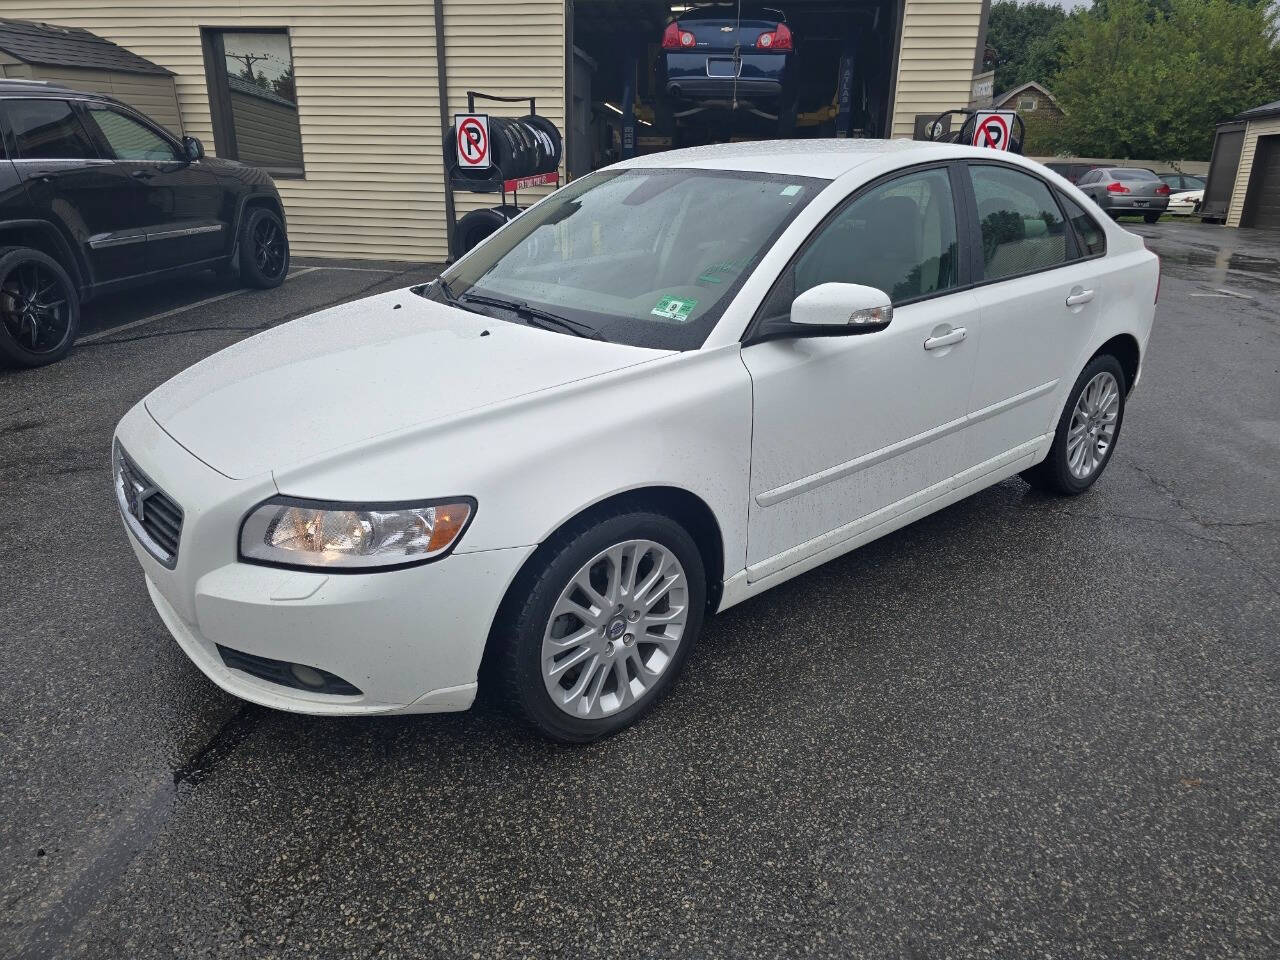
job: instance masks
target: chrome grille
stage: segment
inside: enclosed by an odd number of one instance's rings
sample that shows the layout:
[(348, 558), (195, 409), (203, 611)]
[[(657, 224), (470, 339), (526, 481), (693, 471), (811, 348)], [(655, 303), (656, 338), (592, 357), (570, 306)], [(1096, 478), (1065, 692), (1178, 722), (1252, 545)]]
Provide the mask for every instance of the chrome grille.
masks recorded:
[(182, 508), (150, 480), (127, 455), (117, 442), (114, 451), (115, 487), (118, 505), (129, 529), (155, 558), (170, 569), (176, 564), (183, 520)]

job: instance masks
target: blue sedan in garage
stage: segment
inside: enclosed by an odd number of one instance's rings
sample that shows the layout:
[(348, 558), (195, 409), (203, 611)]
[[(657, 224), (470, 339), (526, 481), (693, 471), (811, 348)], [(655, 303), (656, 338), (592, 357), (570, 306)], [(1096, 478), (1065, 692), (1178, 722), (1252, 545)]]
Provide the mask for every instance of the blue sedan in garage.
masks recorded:
[(668, 24), (662, 38), (666, 93), (677, 116), (692, 110), (722, 107), (742, 109), (779, 121), (779, 127), (794, 122), (794, 99), (790, 79), (791, 62), (795, 52), (793, 35), (781, 10), (744, 4), (740, 11), (736, 5), (711, 5), (694, 8)]

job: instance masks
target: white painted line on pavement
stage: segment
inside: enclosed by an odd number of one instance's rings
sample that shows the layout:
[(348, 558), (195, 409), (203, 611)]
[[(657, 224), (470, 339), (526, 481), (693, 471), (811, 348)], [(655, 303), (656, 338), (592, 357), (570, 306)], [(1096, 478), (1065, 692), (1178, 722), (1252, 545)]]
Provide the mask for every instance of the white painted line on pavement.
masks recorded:
[(315, 265), (307, 268), (313, 270), (319, 269), (324, 270), (331, 270), (380, 273), (397, 273), (402, 271), (396, 269), (355, 267), (343, 266)]
[[(246, 287), (221, 294), (124, 324), (112, 327), (77, 340), (78, 344), (89, 343), (177, 315), (204, 306), (229, 299), (248, 292)], [(292, 271), (286, 278), (287, 281), (322, 268), (309, 266)]]

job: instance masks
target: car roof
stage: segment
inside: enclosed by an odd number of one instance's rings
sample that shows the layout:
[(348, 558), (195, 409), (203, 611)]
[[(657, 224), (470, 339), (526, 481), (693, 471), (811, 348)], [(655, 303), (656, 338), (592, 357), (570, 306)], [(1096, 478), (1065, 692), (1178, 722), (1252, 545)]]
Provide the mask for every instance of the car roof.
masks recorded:
[(645, 155), (621, 162), (614, 168), (696, 168), (802, 176), (833, 180), (865, 163), (885, 157), (894, 157), (901, 166), (948, 159), (1004, 159), (1030, 166), (1031, 162), (1013, 154), (995, 152), (989, 149), (933, 141), (858, 139), (802, 139), (796, 140), (742, 142), (686, 148)]
[(24, 80), (0, 78), (0, 97), (19, 97), (28, 98), (51, 97), (61, 98), (72, 97), (115, 102), (113, 98), (100, 94), (77, 90), (46, 81)]

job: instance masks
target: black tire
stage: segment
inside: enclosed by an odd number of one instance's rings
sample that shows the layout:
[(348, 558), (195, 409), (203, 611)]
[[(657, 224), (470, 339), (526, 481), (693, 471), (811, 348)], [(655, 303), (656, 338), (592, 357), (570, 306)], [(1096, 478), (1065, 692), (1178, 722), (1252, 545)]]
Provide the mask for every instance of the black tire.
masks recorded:
[[(502, 687), (507, 706), (546, 738), (565, 743), (589, 743), (611, 735), (638, 721), (668, 692), (683, 667), (700, 632), (705, 612), (706, 596), (705, 573), (700, 553), (692, 538), (679, 524), (663, 514), (627, 509), (571, 525), (546, 542), (528, 569), (517, 581), (501, 610), (490, 640), (494, 672)], [(687, 616), (684, 632), (673, 655), (652, 686), (627, 708), (594, 720), (570, 715), (553, 702), (542, 676), (542, 643), (554, 604), (580, 569), (609, 546), (636, 539), (650, 540), (671, 552), (684, 569), (687, 586)]]
[(287, 234), (284, 224), (275, 212), (265, 207), (253, 207), (246, 211), (242, 219), (238, 241), (241, 282), (246, 286), (264, 289), (278, 287), (287, 276), (290, 258)]
[(80, 305), (78, 291), (64, 268), (53, 258), (33, 248), (11, 247), (0, 249), (0, 360), (12, 366), (31, 368), (47, 365), (62, 359), (69, 353), (78, 333), (80, 321)]
[[(1117, 358), (1110, 354), (1101, 354), (1090, 361), (1078, 377), (1069, 395), (1059, 420), (1051, 448), (1044, 461), (1020, 474), (1032, 486), (1047, 492), (1070, 496), (1081, 494), (1090, 488), (1104, 472), (1119, 441), (1123, 422), (1128, 387), (1123, 369)], [(1119, 388), (1119, 403), (1113, 436), (1101, 460), (1088, 476), (1082, 479), (1074, 475), (1069, 467), (1067, 443), (1073, 415), (1081, 394), (1094, 378), (1104, 372), (1112, 374)]]
[(1118, 221), (1119, 217), (1119, 213), (1111, 210), (1106, 210), (1108, 216), (1114, 221)]
[(469, 211), (459, 220), (455, 233), (456, 255), (461, 256), (468, 252), (514, 217), (519, 211), (511, 205)]
[(1148, 224), (1152, 224), (1158, 222), (1162, 214), (1158, 212), (1153, 212), (1149, 213), (1143, 213), (1143, 221)]

